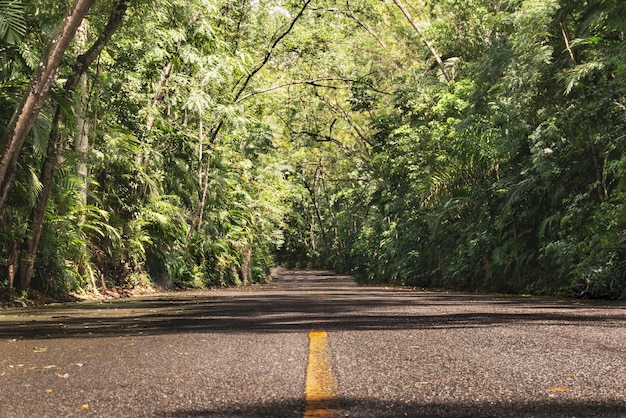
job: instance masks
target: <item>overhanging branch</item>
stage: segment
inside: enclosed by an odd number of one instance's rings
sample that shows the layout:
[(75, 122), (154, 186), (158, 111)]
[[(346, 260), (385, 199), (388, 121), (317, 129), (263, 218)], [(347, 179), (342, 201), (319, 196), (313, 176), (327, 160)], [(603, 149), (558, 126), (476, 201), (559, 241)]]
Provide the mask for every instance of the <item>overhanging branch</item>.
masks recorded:
[(342, 81), (348, 84), (358, 82), (350, 79), (339, 78), (325, 77), (321, 77), (323, 78), (318, 78), (306, 80), (297, 80), (283, 83), (262, 89), (251, 92), (242, 96), (236, 100), (236, 103), (243, 101), (253, 96), (277, 90), (286, 87), (297, 85), (310, 85), (315, 87), (319, 87), (335, 89), (341, 89), (350, 88), (347, 85), (343, 86), (338, 86), (321, 84), (321, 82), (328, 81)]
[(261, 61), (247, 76), (234, 96), (234, 101), (238, 102), (241, 96), (251, 80), (269, 61), (274, 50), (284, 37), (285, 37), (289, 34), (303, 14), (312, 0), (306, 0), (296, 16), (292, 20), (287, 28), (273, 42)]

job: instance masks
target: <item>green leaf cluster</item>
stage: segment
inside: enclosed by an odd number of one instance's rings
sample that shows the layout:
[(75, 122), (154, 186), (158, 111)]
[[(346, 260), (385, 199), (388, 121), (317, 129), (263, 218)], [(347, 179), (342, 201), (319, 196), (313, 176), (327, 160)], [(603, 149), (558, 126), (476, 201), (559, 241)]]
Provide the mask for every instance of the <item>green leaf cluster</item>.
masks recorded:
[[(62, 127), (63, 143), (36, 261), (34, 286), (56, 293), (150, 282), (179, 287), (239, 285), (267, 280), (269, 267), (278, 264), (332, 269), (353, 274), (363, 282), (481, 291), (545, 294), (603, 298), (626, 298), (626, 67), (626, 14), (621, 0), (447, 0), (407, 3), (415, 27), (392, 2), (353, 0), (343, 3), (321, 0), (302, 2), (211, 0), (132, 1), (122, 26), (87, 73), (87, 87), (71, 96), (59, 93), (84, 47), (77, 38), (59, 71), (59, 79), (20, 157), (18, 174), (6, 210), (0, 216), (0, 267), (0, 283), (22, 251), (20, 244), (29, 233), (29, 216), (42, 189), (39, 176), (57, 103), (67, 117)], [(0, 131), (6, 126), (63, 11), (54, 1), (25, 5), (18, 1), (0, 1)], [(90, 122), (88, 154), (83, 156), (73, 145), (78, 134), (74, 116), (81, 111)], [(104, 28), (105, 2), (85, 20), (87, 46)], [(78, 174), (80, 164), (87, 164), (88, 175)]]

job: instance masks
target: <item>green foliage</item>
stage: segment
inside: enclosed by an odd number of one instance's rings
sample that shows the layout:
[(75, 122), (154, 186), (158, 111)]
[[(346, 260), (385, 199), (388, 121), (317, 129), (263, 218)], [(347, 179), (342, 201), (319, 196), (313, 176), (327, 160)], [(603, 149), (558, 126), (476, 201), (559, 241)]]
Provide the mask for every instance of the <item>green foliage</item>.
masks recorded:
[[(144, 277), (164, 285), (186, 287), (238, 285), (263, 281), (274, 263), (327, 268), (350, 273), (365, 282), (497, 292), (518, 292), (604, 298), (626, 298), (626, 168), (625, 11), (621, 0), (574, 1), (546, 0), (443, 0), (413, 7), (412, 13), (453, 79), (445, 83), (431, 53), (408, 30), (403, 16), (384, 2), (357, 0), (344, 4), (322, 0), (303, 6), (296, 2), (210, 0), (134, 2), (121, 33), (116, 34), (88, 75), (88, 118), (91, 122), (87, 180), (74, 174), (82, 158), (73, 150), (75, 97), (52, 96), (67, 116), (62, 155), (36, 261), (35, 286), (59, 293), (108, 285), (127, 286)], [(63, 8), (58, 2), (0, 2), (0, 128), (8, 122)], [(0, 217), (0, 264), (7, 265), (27, 231), (28, 218), (40, 189), (40, 159), (45, 155), (51, 116), (47, 106), (28, 141), (7, 210)], [(99, 10), (88, 18), (87, 43), (93, 41), (104, 24)], [(66, 78), (76, 57), (68, 56), (59, 74)], [(88, 181), (87, 205), (81, 199), (83, 179)]]
[[(622, 174), (625, 114), (623, 80), (624, 29), (615, 17), (625, 13), (615, 2), (567, 2), (530, 0), (496, 5), (491, 2), (437, 2), (429, 11), (427, 34), (441, 48), (443, 58), (455, 61), (454, 82), (444, 84), (424, 68), (421, 57), (411, 68), (395, 69), (392, 106), (362, 107), (364, 94), (358, 90), (347, 101), (355, 111), (369, 110), (369, 130), (363, 129), (369, 145), (365, 165), (348, 153), (362, 181), (318, 191), (304, 216), (310, 218), (314, 208), (323, 214), (310, 231), (334, 245), (322, 265), (357, 274), (362, 280), (473, 290), (505, 292), (562, 293), (572, 296), (613, 298), (624, 297), (623, 179)], [(345, 177), (353, 174), (338, 167), (328, 177)], [(341, 211), (330, 202), (344, 201), (349, 211)], [(372, 86), (385, 85), (386, 80), (376, 80)], [(304, 250), (294, 250), (294, 257), (300, 257)], [(313, 155), (326, 151), (316, 146)]]
[(2, 0), (0, 3), (0, 40), (7, 44), (13, 45), (19, 43), (20, 39), (24, 36), (27, 30), (27, 25), (24, 16), (25, 9), (20, 0)]

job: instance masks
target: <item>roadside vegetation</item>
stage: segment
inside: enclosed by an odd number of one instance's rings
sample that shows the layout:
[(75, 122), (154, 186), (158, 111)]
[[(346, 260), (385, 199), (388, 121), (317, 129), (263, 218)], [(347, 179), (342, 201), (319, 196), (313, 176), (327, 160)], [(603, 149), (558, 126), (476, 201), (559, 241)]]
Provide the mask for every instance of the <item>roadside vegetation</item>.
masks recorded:
[(350, 0), (343, 2), (324, 0), (277, 1), (273, 0), (0, 0), (0, 287), (5, 295), (23, 296), (34, 291), (53, 296), (152, 285), (191, 287), (240, 285), (268, 280), (269, 267), (278, 264), (329, 269), (354, 275), (359, 281), (464, 290), (626, 300), (626, 10), (622, 0)]

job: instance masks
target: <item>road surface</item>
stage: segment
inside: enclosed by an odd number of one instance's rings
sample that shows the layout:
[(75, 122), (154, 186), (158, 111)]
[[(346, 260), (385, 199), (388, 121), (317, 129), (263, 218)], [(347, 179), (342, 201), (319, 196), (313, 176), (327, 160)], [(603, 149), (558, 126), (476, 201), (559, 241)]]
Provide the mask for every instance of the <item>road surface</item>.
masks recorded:
[(324, 272), (278, 270), (272, 284), (243, 288), (160, 295), (105, 303), (94, 302), (0, 311), (0, 417), (471, 417), (626, 417), (626, 310), (625, 305), (438, 293), (356, 286), (350, 278)]

